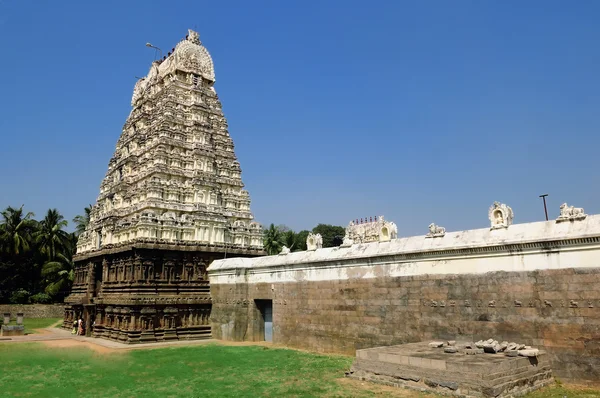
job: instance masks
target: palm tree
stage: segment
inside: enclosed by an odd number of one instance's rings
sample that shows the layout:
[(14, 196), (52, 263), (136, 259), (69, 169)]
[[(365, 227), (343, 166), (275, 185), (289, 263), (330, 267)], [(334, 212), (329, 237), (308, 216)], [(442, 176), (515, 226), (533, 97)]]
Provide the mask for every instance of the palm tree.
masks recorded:
[(57, 209), (49, 209), (44, 219), (39, 224), (39, 230), (34, 233), (34, 238), (39, 245), (39, 249), (41, 253), (46, 255), (49, 261), (56, 259), (58, 254), (66, 255), (70, 248), (69, 234), (63, 230), (67, 225), (68, 223), (58, 211)]
[(264, 248), (269, 255), (278, 254), (282, 248), (281, 237), (281, 233), (277, 227), (272, 223), (269, 228), (265, 230), (263, 242)]
[(82, 233), (84, 232), (88, 225), (90, 220), (90, 216), (92, 208), (92, 207), (91, 203), (90, 205), (84, 208), (85, 215), (77, 215), (73, 220), (76, 226), (75, 234), (78, 236)]
[(32, 218), (35, 213), (29, 212), (24, 215), (23, 205), (17, 209), (10, 206), (0, 213), (3, 219), (0, 225), (0, 246), (3, 252), (14, 255), (18, 255), (28, 251), (32, 240), (32, 233), (34, 232), (36, 223)]
[(297, 235), (294, 231), (290, 230), (287, 231), (281, 234), (281, 238), (280, 239), (281, 243), (290, 249), (290, 251), (294, 251), (295, 248), (296, 250)]
[(67, 239), (68, 239), (64, 253), (60, 252), (56, 254), (56, 258), (47, 260), (43, 265), (41, 271), (42, 281), (45, 285), (45, 292), (56, 300), (58, 295), (60, 300), (61, 292), (63, 297), (69, 290), (74, 278), (74, 268), (73, 255), (76, 250), (77, 237), (75, 233), (69, 233)]
[(59, 293), (68, 291), (68, 289), (74, 278), (74, 267), (71, 254), (70, 252), (66, 255), (62, 253), (58, 253), (55, 259), (47, 261), (42, 267), (41, 274), (47, 284), (46, 283), (45, 292), (51, 296), (55, 296)]

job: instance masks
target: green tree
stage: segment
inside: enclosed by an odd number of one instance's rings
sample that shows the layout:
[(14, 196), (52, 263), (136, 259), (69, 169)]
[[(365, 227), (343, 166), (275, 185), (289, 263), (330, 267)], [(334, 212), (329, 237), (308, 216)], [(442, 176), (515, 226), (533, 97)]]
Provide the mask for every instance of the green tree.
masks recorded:
[(41, 271), (41, 275), (44, 279), (45, 283), (45, 292), (49, 295), (54, 298), (58, 296), (63, 297), (67, 294), (74, 278), (74, 266), (71, 254), (65, 255), (59, 252), (55, 259), (45, 262)]
[(70, 240), (69, 233), (63, 230), (68, 224), (64, 217), (59, 213), (57, 209), (49, 209), (44, 219), (39, 224), (39, 230), (34, 233), (35, 240), (38, 245), (39, 251), (46, 256), (49, 261), (55, 260), (59, 254), (66, 255), (70, 248)]
[(39, 268), (36, 261), (37, 253), (33, 236), (38, 224), (33, 218), (34, 214), (30, 212), (25, 213), (22, 206), (18, 208), (9, 206), (4, 211), (0, 212), (2, 219), (0, 223), (0, 301), (5, 302), (28, 302), (30, 294), (39, 283)]
[(295, 251), (303, 251), (307, 250), (306, 240), (310, 231), (306, 230), (303, 230), (297, 233), (296, 232), (295, 240), (296, 242), (295, 247)]
[(82, 215), (77, 215), (77, 216), (73, 218), (73, 222), (75, 225), (75, 232), (76, 236), (80, 235), (84, 232), (88, 225), (90, 220), (90, 216), (92, 208), (92, 207), (91, 203), (90, 205), (84, 208), (84, 214)]
[(340, 226), (336, 226), (327, 224), (319, 224), (313, 228), (312, 232), (316, 234), (317, 233), (321, 234), (323, 241), (323, 248), (330, 247), (334, 247), (334, 239), (337, 237), (342, 239), (345, 234), (345, 228)]
[(20, 255), (29, 251), (32, 241), (32, 235), (35, 231), (36, 223), (33, 219), (34, 213), (30, 212), (24, 214), (23, 205), (19, 208), (14, 208), (10, 206), (0, 213), (2, 216), (2, 222), (0, 225), (0, 244), (3, 252), (12, 255)]
[(281, 239), (281, 233), (278, 228), (272, 223), (269, 228), (265, 230), (264, 234), (263, 243), (264, 248), (268, 255), (272, 255), (277, 254), (281, 251), (282, 246)]
[[(41, 270), (42, 284), (45, 294), (55, 301), (62, 301), (70, 290), (74, 277), (74, 267), (73, 256), (76, 250), (77, 237), (76, 233), (67, 234), (67, 242), (64, 246), (64, 252), (58, 252), (55, 258), (46, 260), (43, 265)], [(32, 301), (34, 300), (35, 296), (32, 296)]]
[(293, 230), (289, 229), (288, 230), (282, 233), (281, 234), (281, 243), (290, 249), (290, 251), (297, 251), (297, 235)]

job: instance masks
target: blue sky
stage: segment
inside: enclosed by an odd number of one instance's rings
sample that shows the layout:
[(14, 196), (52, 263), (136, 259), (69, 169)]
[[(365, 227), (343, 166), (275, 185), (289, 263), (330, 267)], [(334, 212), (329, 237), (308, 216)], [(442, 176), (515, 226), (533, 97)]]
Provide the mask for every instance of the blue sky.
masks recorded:
[(48, 207), (57, 207), (69, 220), (94, 200), (128, 113), (135, 76), (145, 76), (155, 53), (143, 45), (148, 41), (168, 51), (194, 27), (213, 57), (216, 73), (216, 89), (222, 101), (257, 221), (287, 225), (295, 229), (311, 228), (319, 222), (345, 225), (352, 219), (383, 214), (397, 223), (400, 236), (423, 234), (433, 221), (450, 231), (488, 226), (487, 209), (496, 199), (513, 207), (517, 223), (544, 219), (540, 194), (547, 193), (550, 217), (556, 217), (562, 201), (586, 209), (586, 213), (600, 213), (598, 159), (600, 116), (600, 23), (600, 2), (590, 1), (302, 1), (52, 2), (0, 0), (0, 33), (1, 61), (0, 129), (2, 148), (0, 175), (0, 207), (24, 205), (41, 217)]

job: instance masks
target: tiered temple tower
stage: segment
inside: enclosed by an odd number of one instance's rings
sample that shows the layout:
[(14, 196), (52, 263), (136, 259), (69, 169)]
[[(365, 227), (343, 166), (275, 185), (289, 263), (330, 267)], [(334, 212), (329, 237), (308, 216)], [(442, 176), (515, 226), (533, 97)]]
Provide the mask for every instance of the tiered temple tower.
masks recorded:
[(200, 41), (198, 33), (190, 30), (188, 36), (161, 60), (154, 61), (147, 76), (136, 82), (132, 99), (132, 110), (123, 128), (96, 203), (92, 208), (89, 225), (79, 239), (75, 259), (75, 279), (71, 295), (66, 299), (65, 326), (69, 327), (76, 316), (83, 315), (88, 325), (94, 324), (93, 335), (129, 342), (210, 337), (209, 317), (211, 305), (206, 269), (212, 260), (229, 256), (262, 256), (262, 229), (250, 213), (250, 198), (241, 180), (241, 170), (214, 85), (215, 77), (211, 56)]

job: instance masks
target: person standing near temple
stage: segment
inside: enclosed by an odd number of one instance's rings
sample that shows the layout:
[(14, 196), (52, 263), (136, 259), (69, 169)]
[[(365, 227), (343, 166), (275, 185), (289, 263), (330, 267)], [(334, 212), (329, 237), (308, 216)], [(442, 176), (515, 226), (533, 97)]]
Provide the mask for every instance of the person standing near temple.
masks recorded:
[(78, 335), (83, 335), (83, 319), (80, 317), (78, 321)]
[(74, 335), (77, 333), (78, 326), (78, 322), (79, 321), (75, 320), (73, 322), (73, 328), (71, 334)]

